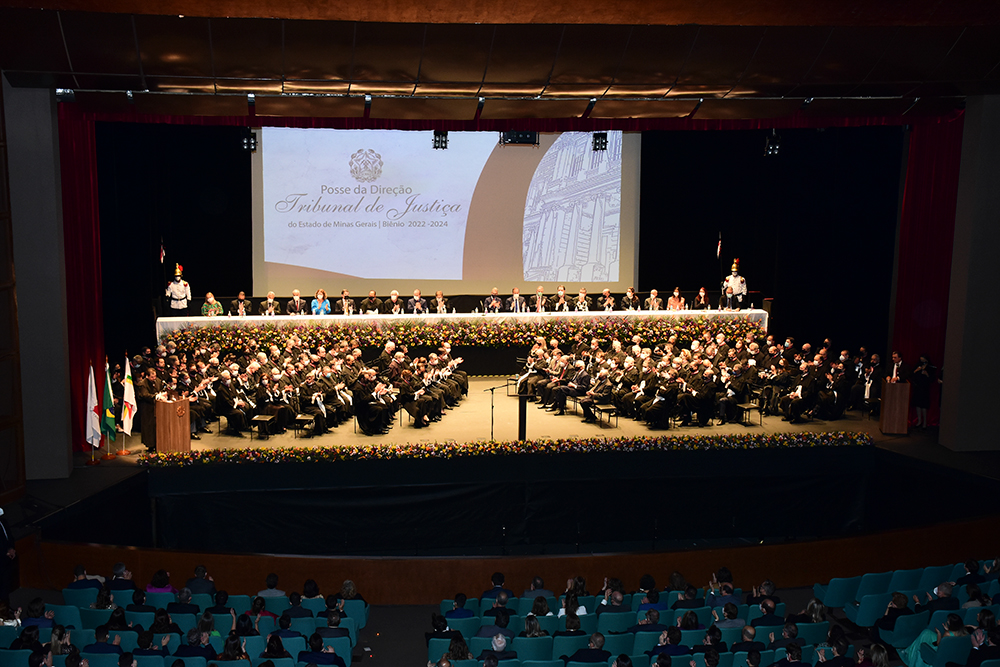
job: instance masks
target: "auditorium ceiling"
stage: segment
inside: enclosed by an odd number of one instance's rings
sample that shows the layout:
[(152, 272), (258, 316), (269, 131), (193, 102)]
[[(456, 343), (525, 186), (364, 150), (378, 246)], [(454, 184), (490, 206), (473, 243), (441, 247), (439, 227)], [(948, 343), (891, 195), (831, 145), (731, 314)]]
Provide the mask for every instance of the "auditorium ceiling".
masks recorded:
[(802, 113), (824, 116), (934, 114), (961, 106), (966, 95), (1000, 94), (1000, 3), (914, 0), (909, 2), (788, 2), (784, 0), (718, 0), (702, 2), (578, 1), (481, 3), (452, 0), (299, 3), (283, 0), (263, 2), (168, 0), (154, 4), (138, 0), (69, 0), (54, 3), (6, 2), (0, 9), (0, 66), (11, 85), (74, 90), (76, 102), (95, 110), (232, 115), (248, 114), (248, 94), (253, 94), (256, 115), (458, 120), (526, 118), (770, 118)]

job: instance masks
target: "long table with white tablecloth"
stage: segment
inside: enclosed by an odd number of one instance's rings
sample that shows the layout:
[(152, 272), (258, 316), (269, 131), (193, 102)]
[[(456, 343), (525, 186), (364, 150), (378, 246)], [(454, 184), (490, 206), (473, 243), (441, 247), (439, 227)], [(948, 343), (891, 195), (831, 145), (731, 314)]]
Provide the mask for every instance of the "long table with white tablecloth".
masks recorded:
[(503, 327), (510, 324), (527, 325), (560, 322), (583, 324), (589, 322), (598, 325), (612, 321), (683, 323), (699, 322), (718, 323), (737, 321), (755, 324), (763, 331), (767, 331), (768, 317), (767, 311), (754, 309), (738, 311), (699, 310), (669, 311), (586, 311), (582, 312), (536, 313), (455, 313), (412, 315), (359, 315), (299, 316), (193, 317), (162, 317), (157, 319), (156, 330), (158, 340), (163, 340), (176, 332), (216, 328), (259, 328), (294, 331), (310, 328), (357, 330), (361, 326), (384, 330), (415, 325), (433, 326), (441, 324), (462, 325), (477, 327)]

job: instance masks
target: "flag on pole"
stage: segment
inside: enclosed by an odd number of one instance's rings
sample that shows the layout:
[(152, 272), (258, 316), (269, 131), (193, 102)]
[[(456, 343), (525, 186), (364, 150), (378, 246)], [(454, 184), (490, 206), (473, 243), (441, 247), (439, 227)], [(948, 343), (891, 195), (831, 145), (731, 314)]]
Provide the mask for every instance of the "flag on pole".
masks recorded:
[(165, 248), (162, 237), (161, 236), (160, 253), (160, 261), (162, 265), (164, 263), (165, 255)]
[(101, 443), (100, 408), (97, 397), (97, 392), (93, 367), (91, 366), (89, 370), (88, 408), (85, 432), (87, 441), (95, 449), (99, 448)]
[(717, 259), (721, 259), (721, 232), (720, 230), (719, 235), (717, 247)]
[(122, 413), (122, 422), (123, 432), (127, 435), (131, 435), (132, 424), (136, 411), (136, 403), (134, 386), (129, 361), (126, 354), (125, 374), (123, 382), (124, 389)]
[(106, 362), (105, 376), (106, 380), (105, 384), (102, 409), (102, 414), (100, 422), (100, 430), (111, 441), (116, 440), (116, 428), (114, 412), (114, 405), (110, 377), (108, 366)]

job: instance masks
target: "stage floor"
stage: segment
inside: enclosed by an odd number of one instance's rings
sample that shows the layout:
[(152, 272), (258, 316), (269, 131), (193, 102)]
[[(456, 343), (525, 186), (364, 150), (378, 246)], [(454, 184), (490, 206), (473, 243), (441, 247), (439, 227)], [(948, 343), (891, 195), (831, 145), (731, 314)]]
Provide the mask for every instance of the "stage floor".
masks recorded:
[[(506, 394), (505, 377), (471, 377), (468, 396), (455, 408), (446, 412), (442, 420), (420, 429), (414, 428), (407, 414), (402, 410), (402, 424), (398, 414), (389, 434), (382, 436), (367, 436), (355, 430), (352, 422), (344, 423), (327, 434), (313, 438), (298, 437), (291, 431), (262, 440), (253, 434), (252, 447), (353, 447), (380, 444), (487, 441), (491, 439), (491, 387), (496, 387), (492, 408), (493, 419), (492, 440), (511, 441), (517, 439), (518, 399)], [(627, 418), (591, 425), (582, 421), (582, 413), (567, 412), (563, 417), (537, 408), (537, 404), (528, 403), (526, 436), (529, 440), (546, 439), (641, 436), (646, 435), (690, 435), (749, 433), (791, 433), (805, 431), (848, 431), (869, 433), (877, 444), (905, 440), (907, 436), (887, 436), (880, 433), (877, 421), (855, 411), (836, 421), (827, 422), (815, 420), (800, 424), (790, 424), (778, 416), (764, 417), (762, 426), (757, 413), (751, 413), (747, 424), (731, 423), (703, 428), (691, 427), (651, 430), (644, 423)], [(251, 446), (251, 435), (245, 432), (242, 438), (218, 433), (220, 424), (214, 422), (211, 434), (201, 434), (201, 441), (191, 441), (192, 450), (247, 448)], [(124, 444), (132, 453), (121, 461), (134, 463), (145, 448), (139, 444), (141, 437), (128, 437)], [(121, 449), (123, 441), (120, 436), (111, 449)]]

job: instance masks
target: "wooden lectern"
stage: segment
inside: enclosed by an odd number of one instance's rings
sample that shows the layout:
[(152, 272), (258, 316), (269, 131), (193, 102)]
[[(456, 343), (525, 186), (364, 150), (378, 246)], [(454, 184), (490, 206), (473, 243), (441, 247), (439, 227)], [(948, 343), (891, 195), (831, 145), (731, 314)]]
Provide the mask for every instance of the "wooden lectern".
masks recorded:
[(170, 401), (156, 400), (155, 413), (156, 421), (157, 452), (190, 452), (190, 402), (184, 398), (176, 401)]
[(892, 383), (883, 378), (882, 385), (880, 422), (879, 426), (882, 433), (887, 434), (907, 434), (911, 385), (907, 382)]

